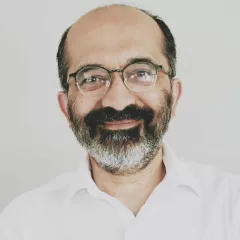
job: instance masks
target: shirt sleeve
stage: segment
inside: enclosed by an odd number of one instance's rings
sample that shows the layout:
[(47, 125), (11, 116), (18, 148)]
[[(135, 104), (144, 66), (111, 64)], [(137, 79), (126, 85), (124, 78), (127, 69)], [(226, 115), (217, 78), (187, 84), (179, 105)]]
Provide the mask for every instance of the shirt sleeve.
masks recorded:
[(236, 200), (234, 205), (233, 214), (233, 226), (234, 240), (240, 240), (240, 180), (237, 185), (238, 185), (237, 188)]
[(21, 205), (19, 201), (13, 200), (3, 211), (0, 215), (0, 240), (24, 240), (23, 227), (23, 218), (22, 209)]

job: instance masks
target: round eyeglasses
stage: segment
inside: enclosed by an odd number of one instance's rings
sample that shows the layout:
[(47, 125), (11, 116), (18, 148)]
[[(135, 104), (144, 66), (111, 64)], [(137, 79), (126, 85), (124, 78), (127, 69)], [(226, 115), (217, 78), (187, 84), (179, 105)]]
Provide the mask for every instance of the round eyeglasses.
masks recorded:
[(137, 63), (132, 63), (126, 66), (122, 69), (109, 70), (103, 67), (95, 66), (89, 66), (85, 68), (82, 68), (71, 74), (69, 74), (68, 81), (72, 77), (74, 78), (77, 85), (79, 89), (83, 95), (88, 96), (96, 97), (104, 95), (110, 87), (112, 80), (111, 74), (114, 72), (121, 72), (122, 74), (123, 81), (126, 87), (130, 90), (136, 92), (143, 92), (147, 91), (152, 87), (153, 87), (156, 81), (157, 77), (158, 71), (161, 71), (169, 76), (169, 73), (164, 69), (162, 65), (158, 65), (151, 62), (135, 62)]

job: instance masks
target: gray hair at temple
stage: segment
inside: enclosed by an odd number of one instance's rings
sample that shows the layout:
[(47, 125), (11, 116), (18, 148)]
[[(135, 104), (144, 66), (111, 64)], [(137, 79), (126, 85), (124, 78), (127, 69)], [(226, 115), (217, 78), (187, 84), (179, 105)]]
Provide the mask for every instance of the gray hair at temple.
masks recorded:
[[(152, 18), (158, 25), (162, 32), (164, 36), (163, 52), (166, 57), (168, 61), (169, 67), (169, 72), (170, 80), (174, 78), (176, 74), (176, 47), (175, 40), (169, 28), (166, 24), (159, 16), (155, 15), (154, 15), (148, 11), (135, 7), (137, 9), (143, 12)], [(68, 86), (67, 82), (68, 74), (67, 76), (69, 65), (67, 50), (67, 46), (66, 42), (68, 33), (71, 28), (71, 25), (70, 27), (66, 29), (61, 38), (58, 48), (57, 54), (58, 72), (59, 77), (61, 86), (63, 90), (67, 92), (68, 90)], [(114, 6), (131, 7), (133, 6), (122, 4), (113, 4), (111, 5), (103, 6), (99, 7), (96, 9)]]

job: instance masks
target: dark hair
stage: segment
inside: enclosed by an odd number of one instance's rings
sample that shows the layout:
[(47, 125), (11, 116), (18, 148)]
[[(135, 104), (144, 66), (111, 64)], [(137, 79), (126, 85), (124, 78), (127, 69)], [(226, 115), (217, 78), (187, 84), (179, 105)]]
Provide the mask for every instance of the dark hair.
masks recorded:
[[(170, 79), (174, 78), (176, 74), (176, 46), (174, 38), (169, 28), (166, 24), (161, 18), (156, 15), (154, 15), (148, 11), (142, 9), (136, 8), (138, 9), (146, 14), (152, 18), (158, 25), (162, 32), (164, 36), (164, 43), (163, 50), (166, 57), (168, 61), (169, 67), (169, 75)], [(57, 53), (58, 73), (60, 79), (60, 83), (63, 90), (67, 92), (68, 91), (67, 74), (69, 66), (68, 54), (67, 49), (67, 36), (71, 26), (63, 33), (63, 34), (60, 41)], [(128, 7), (128, 5), (118, 4), (116, 4), (115, 5)], [(108, 7), (113, 6), (114, 4), (107, 6)]]

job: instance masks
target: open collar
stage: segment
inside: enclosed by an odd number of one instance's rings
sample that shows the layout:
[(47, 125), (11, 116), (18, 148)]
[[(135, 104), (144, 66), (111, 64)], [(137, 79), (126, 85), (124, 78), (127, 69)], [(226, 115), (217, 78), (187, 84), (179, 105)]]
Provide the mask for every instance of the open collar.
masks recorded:
[[(169, 145), (163, 140), (163, 160), (166, 170), (166, 174), (173, 180), (176, 187), (183, 186), (187, 186), (200, 197), (201, 195), (201, 189), (198, 181), (192, 170), (187, 162), (182, 159), (177, 157)], [(72, 176), (70, 180), (70, 188), (68, 194), (67, 199), (71, 199), (78, 191), (85, 189), (89, 190), (93, 188), (97, 188), (97, 187), (93, 180), (91, 175), (91, 171), (87, 152), (84, 152), (83, 157), (76, 172)]]

